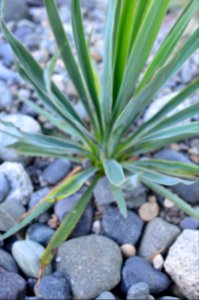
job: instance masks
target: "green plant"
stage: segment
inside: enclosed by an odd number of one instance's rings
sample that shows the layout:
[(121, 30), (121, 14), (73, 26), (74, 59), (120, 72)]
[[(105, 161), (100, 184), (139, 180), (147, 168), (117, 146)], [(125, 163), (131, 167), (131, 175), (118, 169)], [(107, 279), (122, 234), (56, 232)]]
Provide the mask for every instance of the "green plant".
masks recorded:
[[(20, 230), (40, 214), (51, 207), (56, 202), (74, 193), (92, 177), (91, 183), (72, 212), (67, 216), (50, 242), (41, 260), (42, 269), (52, 260), (54, 252), (60, 244), (68, 237), (80, 218), (92, 196), (93, 190), (99, 178), (105, 174), (111, 184), (115, 199), (121, 212), (125, 217), (127, 212), (123, 193), (124, 189), (134, 188), (139, 181), (172, 201), (188, 214), (199, 220), (197, 212), (190, 206), (164, 186), (171, 186), (181, 182), (188, 184), (199, 177), (199, 169), (196, 165), (177, 162), (171, 162), (149, 158), (144, 160), (140, 159), (141, 155), (146, 155), (173, 142), (192, 137), (198, 133), (199, 122), (192, 122), (183, 126), (180, 122), (192, 117), (197, 111), (197, 105), (193, 105), (176, 113), (171, 111), (197, 90), (199, 79), (194, 80), (176, 96), (169, 101), (155, 116), (135, 130), (131, 132), (131, 126), (150, 103), (155, 95), (161, 88), (178, 70), (185, 61), (198, 47), (199, 28), (187, 39), (181, 48), (176, 47), (197, 8), (197, 0), (190, 1), (162, 44), (144, 73), (144, 69), (169, 5), (169, 0), (160, 1), (156, 0), (109, 0), (105, 38), (104, 63), (101, 82), (92, 62), (84, 32), (79, 0), (71, 0), (72, 26), (78, 61), (74, 57), (57, 10), (55, 0), (45, 0), (45, 6), (58, 47), (58, 53), (49, 62), (44, 71), (28, 51), (14, 36), (8, 29), (3, 19), (3, 12), (6, 1), (2, 3), (1, 25), (5, 36), (14, 51), (19, 71), (22, 77), (34, 87), (43, 104), (43, 108), (32, 102), (26, 100), (28, 104), (60, 130), (61, 137), (32, 134), (23, 132), (15, 128), (14, 136), (17, 141), (11, 147), (17, 149), (19, 153), (28, 155), (61, 158), (67, 158), (75, 162), (81, 162), (86, 159), (90, 161), (91, 167), (84, 170), (77, 169), (50, 192), (48, 196), (44, 199), (15, 226), (0, 238), (4, 239)], [(89, 124), (83, 121), (76, 112), (68, 98), (57, 87), (51, 79), (58, 57), (62, 58), (67, 71), (87, 112), (89, 119)], [(9, 135), (9, 127), (14, 125), (3, 123)]]

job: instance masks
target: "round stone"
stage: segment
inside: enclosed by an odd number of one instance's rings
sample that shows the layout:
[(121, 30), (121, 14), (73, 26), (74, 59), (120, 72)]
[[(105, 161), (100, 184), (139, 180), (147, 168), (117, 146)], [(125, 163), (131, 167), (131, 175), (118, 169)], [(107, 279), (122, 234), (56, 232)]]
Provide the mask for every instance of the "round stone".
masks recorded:
[(139, 211), (139, 215), (142, 220), (148, 222), (152, 220), (158, 216), (159, 212), (159, 207), (156, 201), (150, 201), (145, 203), (140, 207)]
[(136, 248), (131, 244), (123, 244), (121, 247), (122, 255), (123, 253), (124, 257), (130, 257), (135, 255), (136, 253)]

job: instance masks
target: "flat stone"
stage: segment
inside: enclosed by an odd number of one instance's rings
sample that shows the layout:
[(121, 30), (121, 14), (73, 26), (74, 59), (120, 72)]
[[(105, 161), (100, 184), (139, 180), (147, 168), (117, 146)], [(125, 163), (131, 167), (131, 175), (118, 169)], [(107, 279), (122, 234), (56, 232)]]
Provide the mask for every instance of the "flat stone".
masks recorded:
[(120, 245), (129, 243), (130, 244), (135, 245), (139, 239), (142, 231), (143, 225), (144, 224), (142, 220), (135, 213), (128, 210), (128, 213), (127, 218), (124, 218), (117, 207), (114, 207), (108, 206), (104, 208), (103, 213), (102, 223), (103, 231), (104, 235), (112, 239), (118, 243)]
[(199, 278), (198, 274), (199, 270), (198, 268), (199, 264), (199, 255), (198, 257), (199, 249), (199, 230), (193, 230), (185, 229), (177, 239), (170, 249), (164, 265), (166, 271), (177, 285), (182, 293), (186, 298), (191, 300), (194, 299), (198, 299), (199, 295)]
[(145, 229), (140, 245), (138, 252), (139, 255), (145, 257), (151, 257), (158, 253), (159, 251), (164, 252), (166, 251), (180, 233), (180, 228), (175, 225), (171, 224), (167, 222), (161, 218), (155, 218), (155, 219), (148, 223)]
[(149, 293), (150, 293), (148, 284), (147, 284), (144, 282), (140, 282), (136, 284), (131, 286), (128, 291), (126, 300), (141, 300), (148, 299)]
[(19, 275), (15, 273), (9, 272), (1, 272), (0, 270), (0, 299), (4, 300), (17, 299), (22, 299), (25, 297), (26, 287), (26, 283), (24, 279)]
[(18, 268), (16, 264), (16, 263), (11, 255), (6, 251), (2, 249), (0, 249), (0, 268), (1, 268), (9, 272), (18, 273)]
[(29, 239), (43, 245), (43, 246), (47, 246), (47, 245), (54, 234), (56, 232), (48, 226), (44, 224), (36, 223), (34, 224), (32, 224), (28, 229), (26, 235), (27, 239)]
[(69, 160), (59, 159), (54, 161), (44, 170), (44, 171), (42, 175), (44, 181), (45, 181), (49, 184), (54, 185), (58, 183), (60, 181), (70, 172), (72, 165), (70, 161)]
[(122, 261), (121, 251), (116, 243), (106, 237), (94, 235), (91, 235), (69, 240), (61, 245), (58, 250), (56, 262), (56, 270), (62, 272), (69, 277), (74, 299), (87, 299), (94, 298), (100, 295), (103, 291), (110, 290), (118, 284), (120, 280), (120, 272)]
[(17, 223), (18, 219), (27, 211), (25, 209), (20, 203), (14, 202), (11, 204), (12, 203), (7, 201), (0, 204), (0, 231), (4, 231), (3, 232), (7, 231), (13, 226)]

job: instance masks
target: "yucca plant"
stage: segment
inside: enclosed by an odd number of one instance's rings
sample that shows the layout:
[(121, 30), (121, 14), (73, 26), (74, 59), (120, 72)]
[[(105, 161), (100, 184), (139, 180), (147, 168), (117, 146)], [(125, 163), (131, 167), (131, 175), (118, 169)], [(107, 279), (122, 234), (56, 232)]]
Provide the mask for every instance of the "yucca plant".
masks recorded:
[[(2, 31), (13, 50), (16, 58), (17, 66), (22, 77), (35, 88), (44, 107), (25, 99), (31, 107), (59, 129), (59, 136), (50, 136), (26, 133), (15, 128), (13, 135), (17, 140), (11, 147), (17, 149), (19, 153), (34, 156), (60, 158), (65, 158), (80, 164), (86, 159), (90, 162), (90, 167), (83, 169), (79, 167), (50, 192), (46, 197), (15, 226), (2, 236), (1, 240), (7, 238), (24, 227), (40, 214), (51, 207), (57, 202), (76, 192), (90, 179), (88, 187), (71, 213), (67, 215), (49, 244), (41, 259), (41, 269), (45, 268), (50, 262), (59, 244), (68, 238), (87, 206), (92, 196), (93, 190), (99, 178), (105, 175), (109, 181), (117, 204), (125, 218), (127, 212), (123, 190), (135, 188), (139, 181), (151, 189), (174, 202), (176, 206), (195, 218), (199, 219), (197, 212), (189, 205), (170, 191), (168, 187), (180, 183), (190, 184), (199, 177), (199, 167), (193, 164), (177, 162), (171, 162), (150, 158), (153, 152), (171, 143), (192, 137), (198, 134), (199, 122), (180, 123), (194, 116), (198, 110), (197, 103), (176, 113), (172, 111), (198, 89), (199, 78), (193, 81), (166, 104), (155, 116), (132, 131), (132, 126), (141, 115), (162, 87), (179, 69), (186, 60), (198, 48), (199, 28), (187, 39), (181, 47), (176, 47), (198, 7), (198, 0), (191, 0), (178, 19), (161, 45), (150, 64), (146, 67), (148, 59), (170, 3), (170, 0), (108, 0), (108, 8), (105, 35), (104, 59), (101, 80), (93, 65), (83, 27), (80, 0), (71, 0), (71, 15), (74, 40), (76, 48), (77, 60), (73, 53), (59, 15), (55, 0), (44, 0), (45, 6), (53, 33), (58, 46), (58, 51), (43, 70), (30, 53), (15, 37), (9, 30), (3, 18), (6, 1), (2, 1), (1, 20)], [(69, 76), (75, 87), (88, 116), (89, 122), (85, 122), (76, 112), (70, 100), (58, 88), (51, 78), (57, 61), (61, 56)], [(6, 133), (11, 134), (9, 128), (14, 126), (7, 123), (3, 123)]]

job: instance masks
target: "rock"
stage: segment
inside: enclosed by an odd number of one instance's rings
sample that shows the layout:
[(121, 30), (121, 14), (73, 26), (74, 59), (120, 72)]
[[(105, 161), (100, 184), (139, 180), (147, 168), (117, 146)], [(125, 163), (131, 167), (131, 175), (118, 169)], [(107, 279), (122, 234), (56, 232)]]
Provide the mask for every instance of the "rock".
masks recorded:
[(38, 223), (31, 225), (28, 229), (26, 235), (27, 239), (29, 239), (43, 245), (44, 246), (46, 246), (49, 242), (53, 235), (54, 235), (55, 231), (48, 226), (43, 224)]
[(144, 282), (139, 282), (139, 283), (132, 285), (129, 289), (127, 295), (127, 300), (144, 300), (148, 299), (149, 293), (150, 293), (148, 284)]
[(105, 177), (104, 177), (99, 180), (98, 181), (96, 186), (94, 190), (94, 194), (96, 203), (99, 205), (108, 205), (114, 202), (116, 202), (115, 201), (111, 188), (110, 184), (107, 178)]
[(103, 291), (110, 290), (118, 284), (120, 280), (120, 272), (122, 261), (121, 253), (119, 247), (111, 240), (103, 236), (91, 235), (69, 240), (61, 245), (58, 250), (56, 264), (56, 269), (69, 276), (74, 299), (87, 299), (94, 298), (101, 294)]
[(10, 45), (7, 43), (4, 43), (0, 44), (0, 58), (2, 61), (4, 65), (9, 67), (13, 62), (14, 61), (14, 57), (13, 52)]
[(69, 299), (71, 298), (70, 291), (70, 287), (69, 282), (68, 282), (66, 277), (62, 274), (57, 272), (47, 276), (42, 277), (40, 282), (38, 286), (35, 288), (35, 292), (39, 299), (49, 300), (52, 299), (52, 300), (57, 299), (55, 300), (64, 299)]
[(7, 68), (0, 62), (0, 80), (7, 81), (5, 82), (10, 81), (14, 83), (19, 83), (20, 81), (20, 76), (16, 72), (12, 70)]
[(1, 272), (0, 270), (0, 299), (6, 300), (15, 299), (23, 299), (25, 296), (26, 287), (26, 283), (24, 279), (19, 275), (15, 273), (9, 272)]
[[(18, 21), (22, 19), (25, 19), (29, 17), (28, 8), (25, 0), (8, 0), (7, 3), (5, 14), (5, 20), (8, 21)], [(0, 0), (0, 4), (1, 2), (1, 0)]]
[(22, 215), (26, 212), (24, 207), (19, 203), (15, 202), (12, 203), (8, 201), (1, 203), (0, 206), (0, 231), (4, 231), (3, 232), (7, 231), (13, 226), (16, 224), (19, 218)]
[[(195, 181), (194, 183), (188, 186), (182, 183), (172, 186), (171, 189), (182, 198), (182, 199), (191, 204), (195, 204), (199, 203), (199, 196), (198, 198), (199, 192), (199, 181)], [(160, 159), (172, 161), (176, 161), (180, 162), (189, 163), (193, 164), (186, 156), (180, 153), (170, 150), (164, 149), (166, 150), (162, 150), (155, 155), (156, 160), (157, 159)]]
[(38, 204), (40, 200), (41, 200), (50, 192), (50, 188), (44, 187), (46, 188), (43, 188), (32, 193), (30, 198), (29, 205), (29, 209), (31, 209), (36, 205)]
[(128, 213), (127, 218), (124, 218), (117, 207), (114, 207), (108, 206), (104, 208), (103, 212), (103, 216), (102, 223), (104, 235), (112, 239), (118, 243), (120, 245), (128, 243), (135, 245), (139, 239), (142, 231), (143, 225), (143, 221), (134, 213), (130, 211), (128, 211)]
[[(13, 244), (12, 250), (12, 254), (20, 268), (27, 277), (37, 278), (39, 277), (40, 265), (40, 259), (44, 251), (44, 247), (37, 243), (33, 241), (24, 240), (22, 241), (18, 241)], [(45, 269), (45, 273), (46, 275), (50, 273), (51, 273), (51, 266), (49, 265), (50, 266)]]
[[(5, 122), (13, 123), (16, 127), (25, 132), (32, 133), (36, 134), (41, 132), (41, 129), (39, 123), (34, 119), (32, 117), (21, 114), (17, 113), (19, 114), (13, 114), (0, 116), (0, 119)], [(29, 158), (19, 155), (15, 149), (11, 149), (5, 148), (8, 146), (16, 142), (16, 139), (7, 134), (3, 133), (0, 132), (0, 159), (4, 160), (5, 161), (14, 161), (26, 163), (26, 162), (30, 161), (30, 158)], [(15, 129), (11, 128), (9, 128), (9, 132), (13, 134), (15, 133), (16, 135)], [(5, 130), (6, 128), (5, 126), (1, 124), (0, 126), (0, 130)]]
[(175, 206), (175, 204), (170, 200), (166, 198), (166, 200), (165, 198), (163, 204), (165, 208), (169, 208), (169, 209)]
[(133, 245), (129, 244), (123, 244), (121, 247), (122, 255), (123, 253), (124, 257), (130, 257), (135, 255), (136, 253), (136, 249)]
[(7, 178), (9, 182), (10, 186), (10, 191), (5, 200), (6, 202), (10, 202), (14, 203), (15, 202), (20, 203), (24, 205), (26, 205), (33, 190), (33, 187), (29, 176), (21, 163), (8, 162), (4, 162), (0, 167), (0, 172), (4, 174)]
[(159, 207), (156, 201), (156, 198), (152, 196), (153, 197), (150, 197), (148, 202), (144, 203), (139, 209), (139, 215), (142, 220), (147, 222), (152, 220), (158, 216), (159, 212)]
[(126, 190), (125, 193), (125, 197), (127, 205), (128, 208), (131, 209), (137, 208), (139, 207), (146, 202), (147, 194), (147, 189), (144, 185), (140, 183), (138, 186), (131, 190)]
[(167, 222), (161, 218), (156, 218), (147, 224), (144, 234), (142, 238), (138, 252), (140, 256), (147, 257), (151, 257), (158, 253), (159, 251), (163, 252), (168, 249), (168, 248), (180, 233), (180, 229), (175, 225), (171, 224)]
[(160, 300), (180, 300), (180, 298), (169, 296), (164, 296), (160, 298), (158, 299)]
[(135, 284), (140, 282), (144, 282), (148, 284), (150, 289), (150, 292), (155, 294), (160, 293), (168, 289), (170, 283), (169, 279), (167, 275), (153, 268), (149, 261), (148, 261), (144, 258), (136, 256), (130, 258), (126, 261), (122, 271), (122, 288), (125, 293), (127, 293), (127, 292), (131, 286)]
[(43, 179), (43, 180), (49, 184), (54, 185), (56, 184), (64, 178), (70, 171), (72, 166), (70, 161), (63, 159), (60, 159), (53, 161), (44, 171), (42, 175)]
[(194, 219), (195, 218), (189, 217), (185, 217), (180, 223), (180, 227), (183, 229), (198, 229), (199, 227), (199, 222)]
[(164, 263), (164, 259), (162, 255), (161, 254), (157, 254), (153, 259), (153, 265), (155, 269), (160, 270), (163, 268)]
[(18, 268), (15, 261), (14, 260), (10, 254), (6, 251), (2, 249), (0, 249), (0, 268), (1, 268), (7, 271), (15, 273), (18, 273)]
[(0, 173), (0, 202), (1, 202), (5, 199), (8, 194), (10, 190), (9, 182), (8, 181), (4, 174), (1, 171)]
[(114, 295), (110, 292), (108, 291), (106, 291), (104, 292), (95, 299), (98, 300), (115, 300), (116, 299)]
[(184, 296), (188, 299), (198, 299), (199, 295), (199, 278), (198, 273), (199, 259), (198, 252), (199, 248), (198, 244), (199, 238), (199, 230), (191, 230), (185, 229), (177, 239), (170, 249), (164, 265), (166, 271), (177, 285)]
[(0, 80), (0, 110), (7, 111), (11, 108), (13, 100), (12, 97), (11, 93), (8, 87), (4, 82)]

